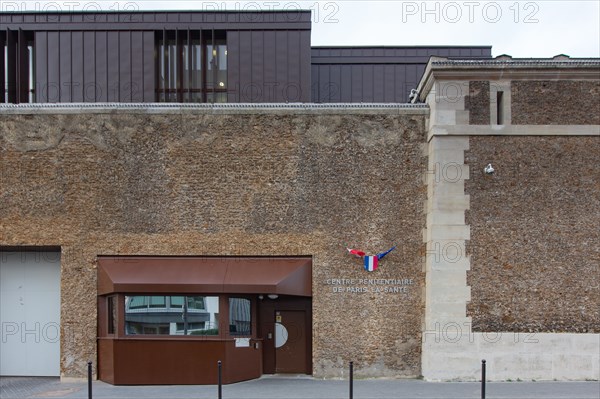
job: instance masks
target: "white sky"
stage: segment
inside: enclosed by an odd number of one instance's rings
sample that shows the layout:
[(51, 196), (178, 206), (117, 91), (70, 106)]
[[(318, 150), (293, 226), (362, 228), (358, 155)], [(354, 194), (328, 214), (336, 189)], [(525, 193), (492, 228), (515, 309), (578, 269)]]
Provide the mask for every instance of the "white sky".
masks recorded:
[(600, 57), (600, 0), (541, 0), (533, 1), (505, 0), (487, 1), (381, 0), (289, 1), (285, 0), (233, 1), (222, 0), (206, 1), (145, 0), (131, 1), (101, 0), (90, 1), (0, 0), (0, 11), (44, 10), (78, 10), (244, 10), (309, 9), (313, 10), (312, 42), (313, 46), (341, 45), (492, 45), (492, 55), (509, 54), (515, 57), (549, 57), (562, 53), (575, 57)]

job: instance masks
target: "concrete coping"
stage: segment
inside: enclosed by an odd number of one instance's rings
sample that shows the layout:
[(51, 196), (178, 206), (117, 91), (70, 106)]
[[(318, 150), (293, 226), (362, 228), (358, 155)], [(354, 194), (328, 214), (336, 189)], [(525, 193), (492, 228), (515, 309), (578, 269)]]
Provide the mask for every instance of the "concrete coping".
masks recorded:
[(313, 103), (224, 103), (220, 104), (174, 103), (35, 103), (31, 104), (0, 104), (0, 115), (31, 114), (74, 114), (83, 113), (102, 114), (106, 113), (151, 114), (300, 114), (429, 114), (429, 107), (425, 104), (391, 103), (327, 103), (323, 104)]

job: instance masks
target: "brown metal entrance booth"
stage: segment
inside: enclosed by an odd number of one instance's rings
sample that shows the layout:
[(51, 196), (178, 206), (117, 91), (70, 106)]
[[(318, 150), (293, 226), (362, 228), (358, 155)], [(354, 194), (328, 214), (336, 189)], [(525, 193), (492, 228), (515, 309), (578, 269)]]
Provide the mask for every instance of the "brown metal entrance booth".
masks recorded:
[(217, 362), (221, 359), (223, 366), (223, 382), (227, 384), (260, 377), (264, 373), (312, 373), (312, 317), (311, 313), (312, 279), (312, 259), (307, 257), (128, 257), (102, 256), (98, 258), (98, 371), (100, 380), (118, 385), (181, 384), (217, 384)]

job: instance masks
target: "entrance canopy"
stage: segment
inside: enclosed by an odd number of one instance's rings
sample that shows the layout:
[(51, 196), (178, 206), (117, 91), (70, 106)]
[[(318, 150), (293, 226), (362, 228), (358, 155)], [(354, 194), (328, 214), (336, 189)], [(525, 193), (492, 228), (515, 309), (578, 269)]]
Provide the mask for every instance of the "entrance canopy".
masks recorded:
[(113, 293), (191, 293), (222, 293), (290, 295), (312, 297), (312, 274), (311, 269), (312, 261), (311, 257), (148, 257), (142, 256), (124, 257), (102, 256), (98, 258), (98, 296)]

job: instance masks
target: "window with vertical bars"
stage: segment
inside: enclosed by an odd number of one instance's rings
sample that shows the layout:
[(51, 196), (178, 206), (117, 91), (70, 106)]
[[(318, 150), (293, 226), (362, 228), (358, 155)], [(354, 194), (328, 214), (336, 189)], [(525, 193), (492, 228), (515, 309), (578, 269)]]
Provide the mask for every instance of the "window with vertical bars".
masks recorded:
[(199, 102), (218, 103), (227, 101), (227, 54), (226, 31), (178, 30), (165, 30), (156, 32), (157, 80), (157, 102)]
[(31, 103), (35, 102), (34, 80), (35, 74), (34, 39), (33, 32), (18, 30), (8, 30), (0, 31), (0, 103)]

